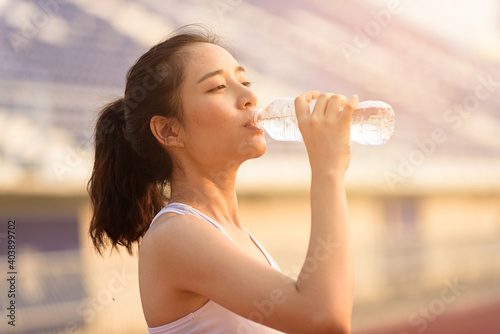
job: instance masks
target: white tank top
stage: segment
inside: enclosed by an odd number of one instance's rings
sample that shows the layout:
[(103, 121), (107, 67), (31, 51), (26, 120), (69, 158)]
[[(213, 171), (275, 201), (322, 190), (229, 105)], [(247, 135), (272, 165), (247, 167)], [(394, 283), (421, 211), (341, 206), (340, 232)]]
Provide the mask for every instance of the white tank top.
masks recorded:
[[(249, 320), (228, 310), (211, 300), (195, 311), (190, 313), (179, 319), (164, 325), (152, 328), (148, 327), (149, 334), (234, 334), (238, 333), (257, 334), (283, 334), (283, 332), (278, 331)], [(187, 205), (180, 203), (170, 203), (163, 208), (154, 218), (151, 224), (161, 215), (168, 212), (179, 214), (186, 214), (194, 216), (203, 220), (211, 224), (218, 229), (234, 242), (222, 226), (212, 219), (199, 211)], [(265, 256), (271, 266), (276, 270), (280, 270), (276, 262), (267, 252), (259, 242), (245, 229), (249, 234), (252, 240)]]

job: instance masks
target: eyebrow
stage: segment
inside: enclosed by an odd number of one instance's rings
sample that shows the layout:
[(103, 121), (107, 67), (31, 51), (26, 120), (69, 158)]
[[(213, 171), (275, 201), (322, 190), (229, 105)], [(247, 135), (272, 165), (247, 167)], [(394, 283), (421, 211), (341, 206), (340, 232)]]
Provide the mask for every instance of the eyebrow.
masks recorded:
[[(217, 75), (221, 75), (223, 72), (222, 68), (208, 73), (203, 76), (198, 82), (199, 83), (209, 78)], [(241, 66), (237, 66), (235, 69), (235, 73), (240, 72), (245, 72), (245, 69)]]

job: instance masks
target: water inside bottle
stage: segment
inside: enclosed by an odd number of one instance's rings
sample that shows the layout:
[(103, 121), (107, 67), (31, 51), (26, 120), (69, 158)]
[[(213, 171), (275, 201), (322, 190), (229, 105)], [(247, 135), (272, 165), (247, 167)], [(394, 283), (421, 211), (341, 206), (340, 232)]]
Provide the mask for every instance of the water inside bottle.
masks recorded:
[(285, 116), (267, 118), (260, 121), (260, 123), (265, 130), (273, 139), (281, 141), (303, 141), (301, 134), (299, 130), (296, 116), (285, 115)]
[(394, 112), (390, 105), (377, 101), (368, 101), (369, 107), (365, 107), (357, 108), (353, 114), (353, 120), (351, 128), (351, 140), (364, 145), (383, 145), (391, 140), (394, 130)]

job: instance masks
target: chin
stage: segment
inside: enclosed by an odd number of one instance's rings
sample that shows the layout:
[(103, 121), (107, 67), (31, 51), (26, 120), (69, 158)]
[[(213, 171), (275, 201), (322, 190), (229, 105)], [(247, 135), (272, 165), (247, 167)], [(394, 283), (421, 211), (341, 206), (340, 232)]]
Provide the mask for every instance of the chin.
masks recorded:
[(238, 149), (239, 153), (244, 155), (247, 160), (257, 158), (263, 156), (267, 149), (267, 143), (264, 136), (260, 136), (257, 138), (253, 138), (250, 140), (244, 141), (239, 145)]
[(257, 151), (257, 155), (255, 157), (249, 158), (252, 159), (258, 158), (264, 155), (267, 149), (267, 142), (261, 149)]

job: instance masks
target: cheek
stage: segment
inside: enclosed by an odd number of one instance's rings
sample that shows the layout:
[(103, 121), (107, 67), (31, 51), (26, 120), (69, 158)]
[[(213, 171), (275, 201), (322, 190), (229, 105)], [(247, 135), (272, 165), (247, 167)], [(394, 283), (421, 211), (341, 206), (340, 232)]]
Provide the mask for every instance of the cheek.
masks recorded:
[(196, 109), (193, 109), (193, 119), (196, 124), (201, 128), (206, 129), (206, 131), (223, 131), (226, 129), (231, 128), (231, 112), (226, 110), (227, 106), (214, 103), (206, 102), (196, 106)]
[(225, 113), (221, 107), (209, 103), (205, 103), (195, 106), (191, 106), (191, 108), (186, 108), (186, 132), (190, 138), (190, 141), (195, 141), (199, 144), (214, 142), (225, 137), (235, 130), (233, 125), (231, 125), (230, 118), (227, 113)]

